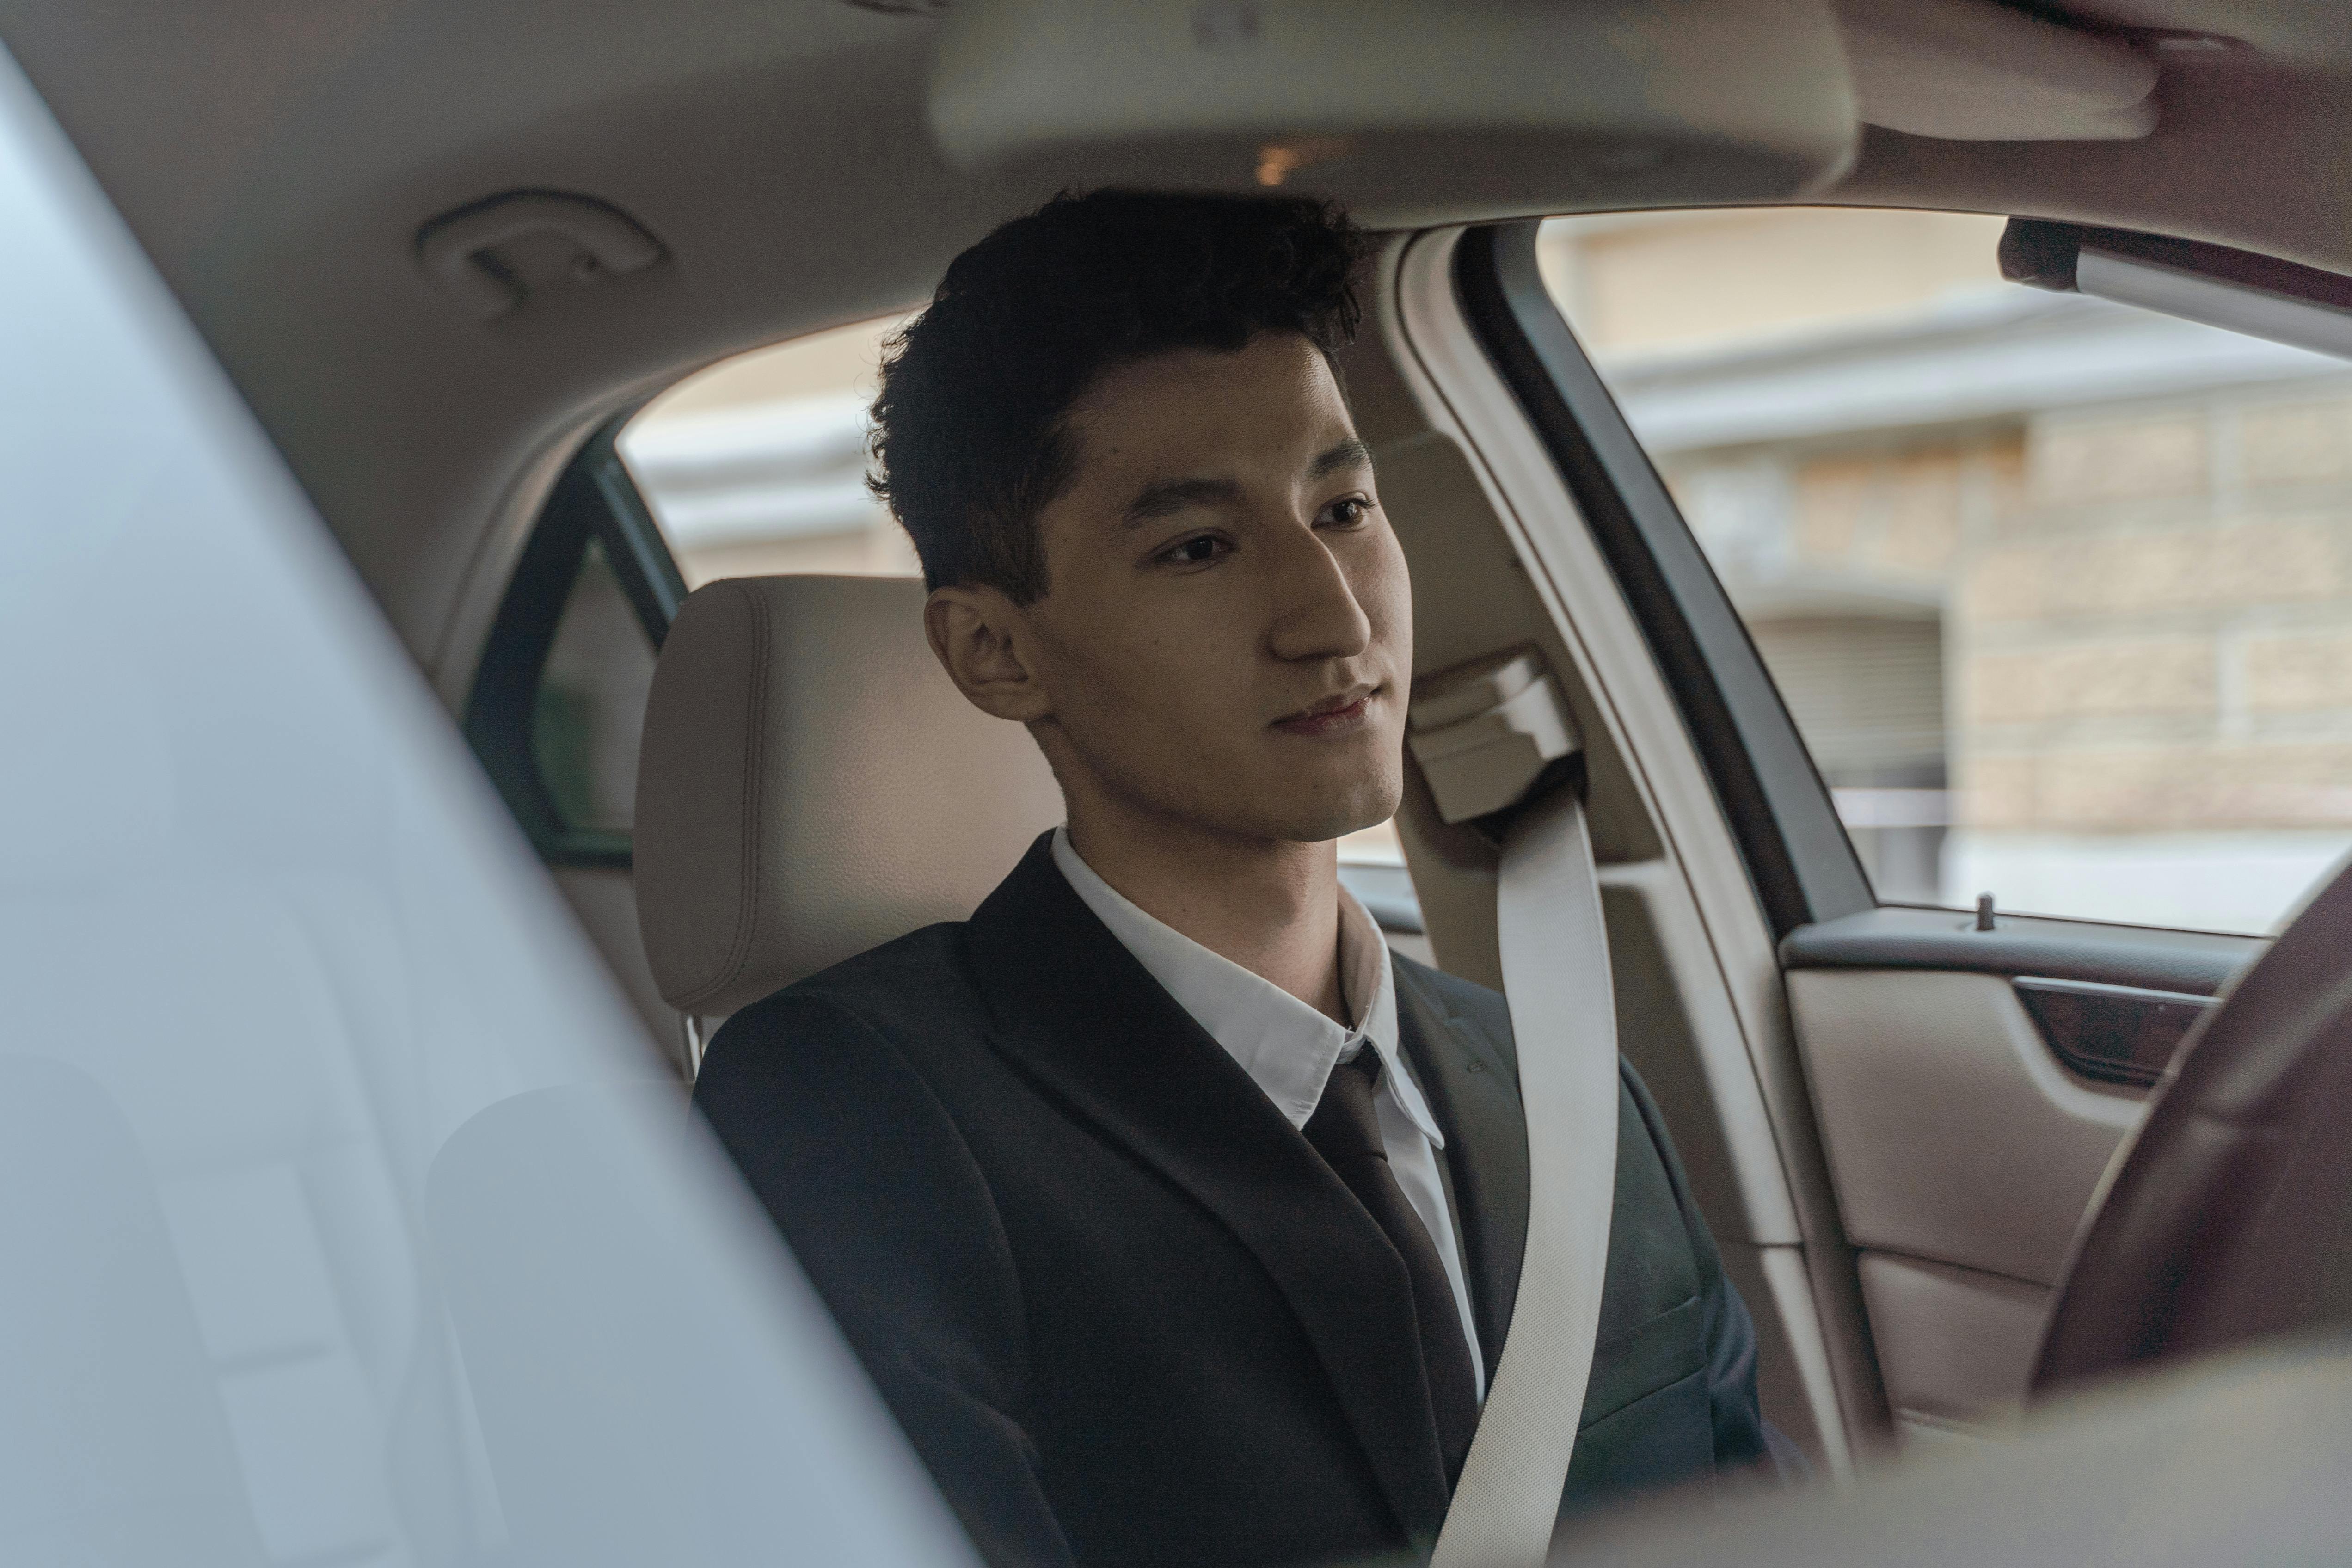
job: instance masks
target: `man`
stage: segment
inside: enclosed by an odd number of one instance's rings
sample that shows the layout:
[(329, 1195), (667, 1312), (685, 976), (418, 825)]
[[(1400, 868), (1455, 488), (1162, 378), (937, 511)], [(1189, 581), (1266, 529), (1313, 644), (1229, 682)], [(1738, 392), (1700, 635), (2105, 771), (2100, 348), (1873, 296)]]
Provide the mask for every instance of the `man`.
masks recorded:
[[(976, 707), (1029, 727), (1065, 791), (1067, 826), (1040, 840), (968, 922), (924, 929), (737, 1013), (711, 1044), (696, 1099), (783, 1232), (982, 1553), (994, 1564), (1275, 1564), (1427, 1550), (1441, 1522), (1508, 1327), (1526, 1231), (1528, 1162), (1507, 1007), (1496, 994), (1393, 955), (1337, 879), (1335, 838), (1394, 813), (1412, 665), (1410, 583), (1329, 358), (1354, 331), (1360, 236), (1315, 204), (1104, 193), (1058, 200), (967, 250), (889, 355), (875, 410), (877, 486), (915, 540), (931, 589), (924, 623), (941, 666)], [(1691, 1200), (1655, 1109), (1625, 1072), (1609, 1279), (1569, 1505), (1752, 1464), (1766, 1452), (1753, 1384), (1753, 1330)]]

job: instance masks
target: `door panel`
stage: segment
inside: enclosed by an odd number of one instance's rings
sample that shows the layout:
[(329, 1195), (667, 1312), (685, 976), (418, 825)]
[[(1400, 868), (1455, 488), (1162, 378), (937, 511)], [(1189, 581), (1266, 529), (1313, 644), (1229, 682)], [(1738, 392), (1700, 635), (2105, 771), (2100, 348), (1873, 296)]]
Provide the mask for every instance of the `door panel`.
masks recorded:
[(2073, 1231), (2114, 1149), (2139, 1116), (2140, 1100), (2126, 1091), (2071, 1079), (2046, 1050), (2008, 984), (1992, 975), (1933, 972), (1815, 970), (1789, 975), (1789, 994), (1848, 1235), (1857, 1247), (1974, 1268), (2047, 1287), (2057, 1279)]
[(1833, 1183), (1852, 1242), (1891, 1411), (1906, 1444), (1932, 1435), (1996, 1429), (2013, 1415), (2023, 1394), (2049, 1298), (2074, 1230), (2115, 1149), (2141, 1114), (2137, 1093), (2071, 1079), (2046, 1049), (2007, 982), (1994, 974), (1856, 969), (1799, 971), (1788, 976), (1793, 1020), (1811, 1079)]
[(1989, 931), (1955, 911), (1885, 908), (1793, 931), (1781, 945), (1790, 1003), (1893, 1415), (1906, 1446), (1999, 1433), (2013, 1419), (2023, 1398), (2050, 1300), (2073, 1238), (2114, 1152), (2142, 1115), (2147, 1086), (2076, 1071), (2063, 1059), (2020, 994), (2021, 983), (2105, 1011), (2104, 1034), (2136, 1044), (2135, 1013), (2164, 1025), (2205, 1002), (2264, 944), (2244, 937), (1996, 915)]
[(1904, 1444), (1992, 1435), (2009, 1426), (2021, 1405), (2050, 1300), (2050, 1289), (1991, 1274), (1867, 1250), (1857, 1258), (1864, 1295), (1875, 1339), (1885, 1386)]

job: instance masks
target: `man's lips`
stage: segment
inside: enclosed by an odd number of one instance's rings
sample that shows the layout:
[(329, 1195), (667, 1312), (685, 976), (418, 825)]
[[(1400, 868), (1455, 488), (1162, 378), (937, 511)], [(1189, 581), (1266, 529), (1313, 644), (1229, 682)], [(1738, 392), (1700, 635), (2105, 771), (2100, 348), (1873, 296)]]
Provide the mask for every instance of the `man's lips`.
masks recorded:
[(1298, 712), (1275, 721), (1272, 727), (1287, 733), (1304, 736), (1324, 736), (1349, 729), (1363, 721), (1368, 703), (1379, 691), (1378, 687), (1355, 689), (1332, 695)]

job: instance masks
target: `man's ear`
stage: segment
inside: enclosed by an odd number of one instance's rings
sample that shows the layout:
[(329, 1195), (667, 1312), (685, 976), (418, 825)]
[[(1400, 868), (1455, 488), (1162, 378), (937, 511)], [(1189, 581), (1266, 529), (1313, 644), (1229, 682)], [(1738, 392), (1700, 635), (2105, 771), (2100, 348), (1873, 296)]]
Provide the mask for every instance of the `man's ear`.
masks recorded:
[(1050, 717), (1051, 703), (1033, 660), (1028, 616), (1003, 591), (988, 585), (944, 586), (930, 593), (924, 610), (926, 634), (937, 658), (966, 699), (986, 714), (1027, 724)]

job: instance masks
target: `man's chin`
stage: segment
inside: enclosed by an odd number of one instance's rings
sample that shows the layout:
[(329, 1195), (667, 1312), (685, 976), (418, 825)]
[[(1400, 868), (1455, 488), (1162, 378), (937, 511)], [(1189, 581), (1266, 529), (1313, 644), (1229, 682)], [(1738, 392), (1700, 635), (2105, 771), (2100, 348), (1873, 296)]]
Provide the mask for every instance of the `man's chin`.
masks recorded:
[(1395, 760), (1376, 754), (1358, 759), (1325, 758), (1320, 765), (1301, 766), (1298, 758), (1234, 757), (1222, 767), (1207, 762), (1184, 783), (1193, 786), (1167, 792), (1141, 787), (1126, 797), (1144, 816), (1165, 816), (1171, 826), (1244, 842), (1326, 843), (1391, 819), (1402, 799), (1402, 771)]
[(1339, 803), (1302, 803), (1296, 810), (1280, 814), (1280, 828), (1272, 836), (1302, 843), (1326, 843), (1386, 822), (1393, 816), (1398, 803), (1396, 791), (1366, 791), (1363, 798)]

